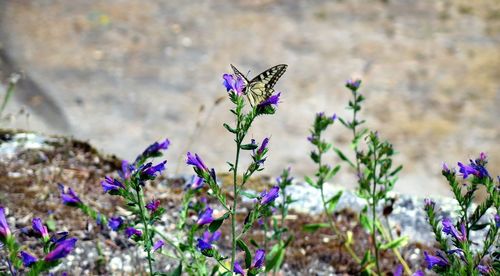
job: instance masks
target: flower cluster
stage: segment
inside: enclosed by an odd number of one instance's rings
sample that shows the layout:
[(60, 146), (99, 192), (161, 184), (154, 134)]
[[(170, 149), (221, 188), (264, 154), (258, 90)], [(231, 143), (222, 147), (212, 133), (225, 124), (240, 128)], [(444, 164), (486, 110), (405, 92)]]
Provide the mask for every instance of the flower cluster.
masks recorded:
[(45, 256), (40, 259), (27, 251), (23, 250), (19, 251), (19, 246), (15, 240), (15, 238), (10, 229), (6, 219), (4, 207), (0, 207), (0, 241), (5, 244), (10, 257), (10, 263), (15, 267), (11, 267), (11, 273), (16, 274), (16, 270), (19, 270), (24, 269), (18, 265), (20, 262), (29, 275), (37, 275), (42, 272), (50, 269), (58, 265), (60, 261), (71, 253), (75, 247), (77, 240), (76, 238), (68, 238), (68, 232), (59, 232), (50, 237), (48, 229), (40, 218), (32, 218), (32, 230), (39, 238), (43, 246)]

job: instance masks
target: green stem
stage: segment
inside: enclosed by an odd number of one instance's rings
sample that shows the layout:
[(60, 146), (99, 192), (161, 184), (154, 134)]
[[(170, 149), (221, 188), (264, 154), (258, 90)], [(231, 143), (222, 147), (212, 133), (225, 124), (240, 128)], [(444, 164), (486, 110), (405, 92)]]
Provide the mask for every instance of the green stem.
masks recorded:
[(237, 120), (237, 128), (238, 132), (236, 135), (236, 154), (235, 161), (233, 169), (233, 191), (234, 195), (233, 204), (231, 212), (231, 228), (232, 242), (231, 265), (231, 271), (233, 271), (235, 262), (236, 252), (236, 213), (238, 193), (237, 180), (237, 175), (239, 159), (241, 143), (242, 139), (243, 141), (244, 135), (240, 139), (240, 117), (238, 113)]
[(148, 224), (149, 224), (146, 218), (145, 211), (144, 202), (140, 187), (139, 187), (135, 189), (137, 196), (137, 200), (138, 202), (141, 220), (144, 226), (144, 240), (145, 250), (147, 253), (147, 255), (149, 270), (151, 276), (154, 274), (153, 270), (151, 254), (150, 249), (151, 241), (149, 235)]
[(376, 222), (376, 207), (377, 203), (376, 198), (376, 192), (377, 178), (376, 173), (377, 163), (376, 146), (378, 145), (374, 145), (373, 154), (373, 158), (374, 162), (373, 167), (373, 185), (371, 198), (372, 200), (372, 222), (373, 226), (372, 233), (372, 237), (374, 249), (374, 253), (376, 266), (377, 274), (380, 275), (379, 254), (379, 248), (377, 242), (377, 238), (376, 231), (377, 233)]

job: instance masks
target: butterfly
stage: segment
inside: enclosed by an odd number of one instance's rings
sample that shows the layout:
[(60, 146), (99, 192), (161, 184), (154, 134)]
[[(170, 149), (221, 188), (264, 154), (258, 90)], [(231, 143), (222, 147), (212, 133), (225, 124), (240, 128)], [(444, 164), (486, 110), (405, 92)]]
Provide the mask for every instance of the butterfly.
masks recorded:
[(231, 64), (231, 66), (236, 76), (241, 77), (244, 83), (244, 87), (243, 92), (247, 97), (252, 107), (261, 103), (269, 98), (273, 94), (275, 90), (273, 88), (277, 81), (283, 75), (286, 70), (287, 66), (286, 64), (280, 64), (272, 67), (266, 70), (255, 77), (249, 81), (238, 69)]

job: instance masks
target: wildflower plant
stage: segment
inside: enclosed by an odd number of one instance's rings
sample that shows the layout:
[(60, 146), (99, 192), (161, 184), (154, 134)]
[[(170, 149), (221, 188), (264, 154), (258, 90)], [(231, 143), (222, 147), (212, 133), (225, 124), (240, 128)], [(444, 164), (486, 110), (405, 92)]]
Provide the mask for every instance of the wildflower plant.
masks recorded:
[(398, 248), (406, 244), (408, 238), (404, 236), (392, 240), (392, 236), (380, 221), (381, 217), (377, 212), (380, 208), (383, 202), (386, 206), (382, 213), (387, 218), (390, 212), (394, 200), (387, 195), (392, 190), (397, 179), (397, 175), (402, 168), (401, 165), (394, 168), (392, 159), (395, 153), (392, 145), (387, 141), (382, 141), (377, 132), (371, 131), (361, 126), (366, 122), (358, 117), (362, 108), (362, 104), (365, 98), (359, 91), (361, 80), (350, 80), (346, 82), (346, 87), (350, 90), (352, 97), (348, 104), (348, 110), (352, 110), (352, 120), (338, 118), (342, 125), (351, 131), (353, 137), (351, 143), (355, 156), (354, 162), (349, 159), (340, 149), (336, 148), (334, 150), (341, 160), (345, 161), (356, 173), (358, 184), (357, 195), (366, 201), (367, 205), (360, 213), (360, 221), (363, 227), (370, 233), (372, 241), (372, 252), (367, 251), (360, 265), (370, 267), (374, 263), (377, 274), (381, 274), (379, 260), (380, 250), (392, 249), (404, 268), (407, 274), (411, 274), (411, 271), (399, 252)]
[[(264, 245), (260, 246), (255, 240), (250, 241), (254, 244), (257, 244), (257, 247), (261, 248), (262, 247), (269, 252), (266, 257), (266, 261), (265, 272), (273, 271), (275, 274), (279, 271), (284, 262), (287, 248), (291, 245), (294, 238), (293, 234), (289, 233), (285, 221), (289, 211), (290, 206), (294, 201), (291, 195), (287, 194), (287, 187), (292, 185), (293, 177), (290, 176), (290, 168), (283, 170), (281, 175), (276, 179), (277, 185), (271, 188), (268, 194), (274, 195), (273, 197), (277, 196), (278, 191), (281, 199), (279, 203), (276, 201), (271, 203), (270, 208), (263, 213), (263, 217), (258, 220), (258, 224), (264, 229)], [(267, 249), (272, 245), (271, 251)]]
[[(435, 202), (429, 199), (425, 199), (425, 211), (439, 247), (435, 252), (424, 252), (427, 267), (442, 275), (496, 275), (500, 269), (499, 246), (498, 230), (500, 226), (500, 176), (495, 184), (486, 167), (487, 163), (487, 154), (481, 153), (478, 159), (472, 160), (466, 165), (458, 161), (458, 172), (443, 164), (442, 173), (447, 180), (459, 206), (456, 219), (449, 217), (440, 216)], [(473, 201), (480, 187), (485, 187), (488, 196), (474, 208)], [(472, 232), (483, 230), (484, 238), (481, 243), (482, 249), (471, 237)]]
[(122, 198), (125, 206), (132, 214), (126, 217), (116, 216), (108, 218), (83, 202), (80, 198), (72, 189), (61, 184), (59, 186), (62, 203), (66, 205), (78, 208), (93, 219), (100, 225), (107, 225), (112, 231), (122, 232), (129, 239), (142, 246), (147, 255), (149, 274), (154, 275), (155, 273), (153, 265), (154, 260), (153, 253), (159, 252), (163, 245), (167, 242), (177, 250), (179, 250), (174, 243), (168, 240), (162, 235), (163, 239), (157, 239), (156, 236), (161, 234), (153, 225), (159, 221), (165, 210), (161, 205), (161, 201), (154, 198), (146, 199), (144, 191), (147, 182), (156, 179), (166, 168), (166, 160), (153, 165), (151, 159), (163, 156), (162, 151), (168, 149), (170, 142), (167, 138), (163, 141), (153, 143), (140, 154), (132, 164), (123, 161), (119, 179), (106, 176), (101, 183), (104, 192), (112, 196), (118, 196)]
[[(188, 152), (186, 163), (192, 167), (197, 177), (203, 180), (209, 189), (208, 196), (216, 199), (224, 211), (224, 214), (216, 218), (211, 217), (212, 211), (207, 207), (198, 221), (198, 227), (202, 229), (208, 228), (211, 233), (215, 233), (225, 220), (229, 218), (231, 225), (231, 248), (230, 267), (225, 266), (222, 262), (226, 258), (216, 251), (207, 251), (209, 247), (202, 243), (199, 247), (204, 255), (215, 258), (221, 268), (228, 274), (234, 273), (245, 274), (243, 267), (236, 259), (237, 248), (245, 251), (244, 266), (247, 270), (246, 275), (257, 275), (264, 267), (265, 253), (264, 249), (258, 249), (255, 254), (255, 259), (252, 263), (252, 253), (243, 239), (255, 222), (269, 212), (270, 204), (279, 196), (279, 187), (275, 187), (258, 195), (252, 195), (243, 191), (245, 184), (254, 173), (262, 170), (267, 157), (269, 138), (264, 138), (260, 144), (253, 139), (245, 143), (246, 136), (254, 120), (261, 115), (275, 114), (275, 107), (279, 103), (280, 93), (272, 95), (249, 110), (245, 110), (244, 80), (239, 76), (226, 73), (223, 77), (223, 83), (234, 106), (230, 111), (235, 117), (236, 122), (234, 126), (224, 123), (225, 129), (234, 136), (236, 150), (234, 162), (228, 162), (229, 171), (233, 173), (232, 202), (228, 200), (227, 193), (218, 185), (215, 170), (207, 167), (199, 155)], [(243, 224), (238, 227), (237, 219), (239, 198), (242, 194), (255, 200), (255, 204), (249, 211)], [(239, 180), (240, 157), (242, 150), (250, 153), (251, 161)]]
[(44, 256), (43, 258), (36, 257), (36, 254), (29, 252), (26, 247), (18, 244), (14, 233), (9, 227), (7, 222), (4, 208), (0, 206), (0, 242), (4, 244), (7, 252), (4, 260), (3, 256), (0, 260), (6, 261), (10, 275), (16, 275), (23, 272), (26, 275), (38, 275), (43, 272), (48, 271), (61, 263), (63, 258), (70, 254), (76, 245), (77, 239), (68, 237), (68, 232), (58, 232), (50, 236), (47, 227), (40, 218), (32, 218), (32, 230), (42, 246), (41, 250)]

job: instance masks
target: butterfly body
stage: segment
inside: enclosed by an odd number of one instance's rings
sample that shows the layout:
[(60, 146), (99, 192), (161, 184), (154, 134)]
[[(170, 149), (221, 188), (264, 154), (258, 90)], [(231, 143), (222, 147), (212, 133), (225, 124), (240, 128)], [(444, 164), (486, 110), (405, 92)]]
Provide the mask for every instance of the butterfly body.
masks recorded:
[(252, 107), (261, 103), (270, 97), (275, 91), (273, 87), (286, 70), (287, 66), (286, 64), (280, 64), (270, 68), (259, 74), (255, 77), (249, 81), (238, 69), (232, 65), (231, 66), (236, 76), (240, 77), (244, 82), (244, 88), (243, 92), (247, 97)]

